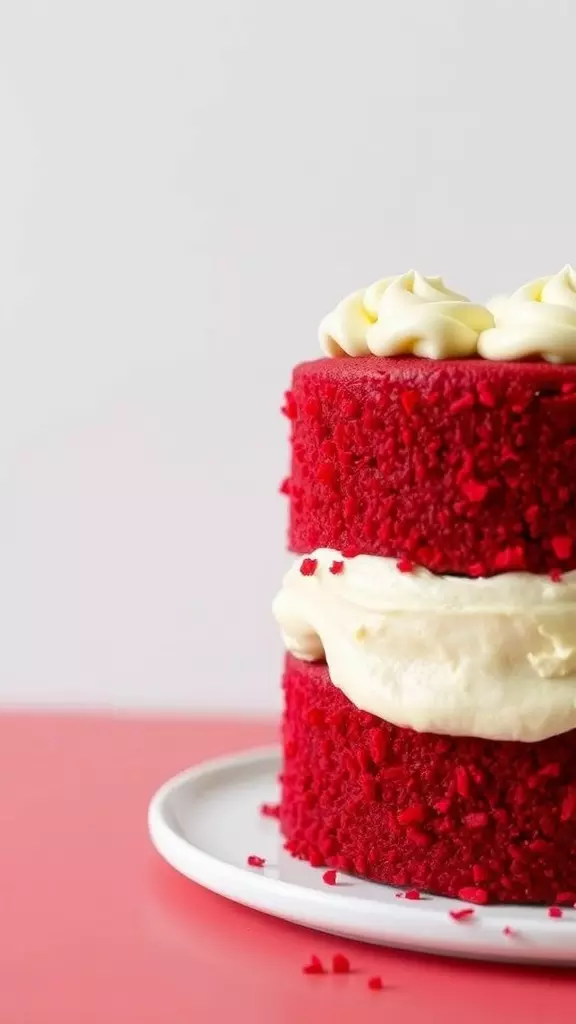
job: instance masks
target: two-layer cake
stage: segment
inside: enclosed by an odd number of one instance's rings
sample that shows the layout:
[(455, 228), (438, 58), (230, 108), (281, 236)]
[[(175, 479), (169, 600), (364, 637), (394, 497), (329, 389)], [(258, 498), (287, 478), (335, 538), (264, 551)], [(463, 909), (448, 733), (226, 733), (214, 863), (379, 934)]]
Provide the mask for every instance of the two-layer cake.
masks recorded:
[(398, 886), (408, 886), (475, 901), (576, 903), (576, 556), (576, 274), (567, 267), (557, 275), (527, 285), (489, 310), (445, 289), (441, 281), (412, 273), (383, 281), (344, 300), (321, 324), (320, 337), (326, 357), (296, 367), (284, 407), (291, 424), (290, 520), (289, 545), (297, 557), (274, 604), (286, 645), (283, 783), (280, 820), (288, 849), (297, 857)]

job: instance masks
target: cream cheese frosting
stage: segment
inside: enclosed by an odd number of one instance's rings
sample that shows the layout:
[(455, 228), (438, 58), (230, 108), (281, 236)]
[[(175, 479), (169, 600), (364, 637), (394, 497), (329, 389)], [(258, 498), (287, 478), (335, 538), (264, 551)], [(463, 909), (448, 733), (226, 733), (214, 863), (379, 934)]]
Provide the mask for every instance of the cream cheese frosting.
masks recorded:
[(495, 326), (482, 332), (478, 342), (478, 352), (483, 358), (493, 360), (515, 360), (531, 356), (540, 356), (549, 362), (564, 363), (576, 363), (576, 272), (569, 264), (556, 274), (527, 283), (507, 298), (500, 297), (489, 304), (494, 316)]
[(322, 320), (319, 330), (319, 338), (322, 349), (329, 356), (391, 355), (408, 354), (435, 359), (470, 356), (476, 352), (479, 333), (494, 326), (493, 314), (484, 306), (473, 304), (465, 297), (448, 289), (440, 277), (424, 277), (414, 270), (405, 274), (383, 279), (346, 297)]
[[(273, 606), (287, 649), (298, 658), (309, 661), (326, 658), (332, 681), (359, 708), (397, 725), (421, 731), (502, 740), (539, 741), (576, 727), (576, 571), (567, 573), (559, 583), (546, 577), (519, 572), (483, 579), (437, 576), (420, 567), (409, 573), (400, 573), (394, 560), (372, 555), (345, 559), (335, 551), (320, 548), (310, 556), (318, 562), (312, 576), (300, 573), (301, 557), (290, 568)], [(345, 563), (340, 575), (329, 571), (334, 559)]]

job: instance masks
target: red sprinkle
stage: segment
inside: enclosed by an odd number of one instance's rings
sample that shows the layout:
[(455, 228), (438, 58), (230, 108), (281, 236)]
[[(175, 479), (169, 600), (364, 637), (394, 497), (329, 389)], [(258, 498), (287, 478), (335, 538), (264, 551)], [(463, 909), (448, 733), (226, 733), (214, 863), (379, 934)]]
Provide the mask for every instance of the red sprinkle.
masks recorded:
[(560, 907), (556, 906), (548, 907), (548, 916), (552, 918), (559, 918), (563, 917), (563, 911)]
[(304, 558), (300, 566), (300, 573), (304, 576), (312, 576), (316, 571), (318, 564), (317, 559), (311, 558)]
[(279, 818), (280, 810), (280, 804), (273, 804), (263, 803), (260, 807), (260, 814), (264, 817)]
[(368, 979), (367, 985), (370, 990), (378, 991), (383, 989), (383, 984), (382, 980), (380, 976), (373, 976)]
[(466, 920), (472, 917), (475, 913), (474, 908), (464, 908), (460, 910), (453, 910), (449, 911), (449, 914), (452, 919), (459, 922), (459, 921)]
[(255, 855), (249, 855), (247, 859), (247, 864), (252, 867), (262, 868), (266, 864), (265, 858)]
[(333, 886), (337, 885), (337, 874), (336, 870), (331, 869), (324, 872), (322, 878), (323, 882), (328, 885)]
[(414, 565), (408, 558), (404, 557), (397, 562), (397, 567), (400, 572), (405, 573), (409, 573), (413, 571)]
[(551, 538), (551, 543), (555, 556), (561, 560), (565, 560), (570, 558), (572, 554), (573, 544), (572, 538), (568, 536), (555, 536)]
[(312, 955), (308, 964), (303, 966), (302, 971), (306, 974), (321, 974), (325, 973), (324, 968), (321, 961), (318, 956)]
[(344, 954), (338, 953), (332, 957), (332, 963), (333, 973), (338, 974), (346, 974), (350, 972), (350, 964), (348, 958)]
[(344, 569), (344, 562), (342, 561), (334, 560), (331, 565), (329, 569), (330, 573), (334, 575), (337, 575), (342, 573)]

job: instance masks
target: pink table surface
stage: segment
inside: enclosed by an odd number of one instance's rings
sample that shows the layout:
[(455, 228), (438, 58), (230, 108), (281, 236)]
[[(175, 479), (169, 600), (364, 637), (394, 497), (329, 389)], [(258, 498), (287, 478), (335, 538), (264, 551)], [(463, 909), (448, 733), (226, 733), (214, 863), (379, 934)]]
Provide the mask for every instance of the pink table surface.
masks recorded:
[[(185, 1024), (220, 1021), (244, 1024), (291, 1024), (388, 1021), (430, 1024), (569, 1021), (576, 1019), (576, 971), (500, 966), (429, 957), (362, 945), (308, 931), (233, 904), (181, 878), (158, 858), (146, 836), (146, 807), (151, 794), (164, 779), (202, 758), (272, 741), (276, 731), (272, 725), (223, 721), (8, 714), (0, 717), (0, 1024)], [(313, 952), (328, 961), (336, 951), (346, 952), (355, 971), (348, 976), (305, 977), (300, 969)], [(380, 973), (386, 986), (382, 992), (368, 991), (367, 978)]]

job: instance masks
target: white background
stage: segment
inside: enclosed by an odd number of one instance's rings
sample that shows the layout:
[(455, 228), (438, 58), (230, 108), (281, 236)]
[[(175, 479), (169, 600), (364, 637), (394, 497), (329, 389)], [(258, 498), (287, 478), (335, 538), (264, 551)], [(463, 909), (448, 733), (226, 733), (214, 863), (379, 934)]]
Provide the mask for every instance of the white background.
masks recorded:
[(574, 78), (576, 6), (571, 0), (437, 0), (332, 2), (257, 0), (74, 0), (2, 0), (0, 18), (0, 701), (270, 710), (279, 707), (280, 646), (268, 607), (284, 568), (284, 501), (275, 492), (287, 463), (286, 424), (277, 413), (292, 363), (317, 356), (316, 322), (344, 293), (377, 277), (416, 267), (481, 300), (576, 259)]

